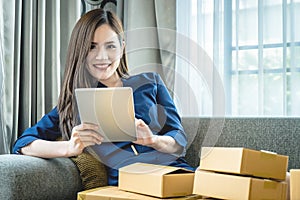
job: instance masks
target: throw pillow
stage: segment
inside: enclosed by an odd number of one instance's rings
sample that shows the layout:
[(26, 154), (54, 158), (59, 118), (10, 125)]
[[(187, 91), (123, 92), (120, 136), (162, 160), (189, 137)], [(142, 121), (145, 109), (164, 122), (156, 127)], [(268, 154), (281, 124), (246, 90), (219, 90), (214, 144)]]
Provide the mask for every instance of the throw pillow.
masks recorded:
[(94, 156), (96, 155), (92, 155), (88, 152), (83, 152), (83, 153), (79, 155), (76, 157), (71, 158), (73, 161), (77, 166), (79, 170), (82, 182), (83, 188), (85, 190), (86, 190), (98, 187), (106, 186), (107, 184), (107, 174), (106, 169), (103, 163)]

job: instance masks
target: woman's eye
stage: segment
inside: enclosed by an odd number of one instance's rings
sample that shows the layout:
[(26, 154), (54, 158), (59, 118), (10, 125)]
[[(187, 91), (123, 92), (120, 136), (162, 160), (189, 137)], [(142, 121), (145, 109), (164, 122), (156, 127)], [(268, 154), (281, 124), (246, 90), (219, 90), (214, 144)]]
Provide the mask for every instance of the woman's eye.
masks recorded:
[(95, 44), (91, 44), (90, 50), (91, 49), (95, 49), (96, 47), (96, 45)]
[(115, 49), (116, 47), (117, 46), (110, 44), (112, 45), (108, 45), (107, 48), (110, 49)]

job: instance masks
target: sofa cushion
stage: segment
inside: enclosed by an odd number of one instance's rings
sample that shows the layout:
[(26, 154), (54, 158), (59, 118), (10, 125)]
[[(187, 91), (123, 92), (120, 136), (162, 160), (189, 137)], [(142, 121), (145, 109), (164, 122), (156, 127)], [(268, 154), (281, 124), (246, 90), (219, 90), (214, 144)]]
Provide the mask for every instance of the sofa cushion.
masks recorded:
[(199, 156), (201, 153), (201, 147), (207, 146), (226, 147), (243, 147), (258, 150), (265, 150), (275, 152), (279, 154), (289, 156), (289, 162), (288, 169), (296, 169), (300, 167), (299, 163), (300, 157), (300, 148), (299, 144), (300, 138), (300, 118), (286, 117), (281, 118), (277, 117), (264, 117), (257, 118), (253, 117), (227, 117), (223, 118), (195, 117), (186, 117), (182, 119), (182, 123), (188, 138), (189, 139), (186, 159), (191, 166), (195, 167), (199, 166), (200, 160)]
[(28, 199), (32, 200), (49, 199), (62, 199), (66, 200), (70, 199), (75, 200), (78, 192), (82, 190), (79, 173), (75, 165), (70, 159), (64, 158), (45, 159), (22, 155), (4, 154), (6, 155), (0, 155), (0, 199), (8, 199), (12, 200), (17, 199)]

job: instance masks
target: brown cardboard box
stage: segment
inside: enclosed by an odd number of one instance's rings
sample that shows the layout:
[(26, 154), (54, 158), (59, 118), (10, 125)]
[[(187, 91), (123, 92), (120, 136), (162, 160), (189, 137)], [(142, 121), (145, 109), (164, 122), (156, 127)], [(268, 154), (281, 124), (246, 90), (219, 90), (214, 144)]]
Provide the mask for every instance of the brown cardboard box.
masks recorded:
[(207, 171), (197, 170), (195, 173), (194, 188), (192, 193), (216, 198), (225, 199), (231, 199), (242, 200), (246, 199), (253, 200), (260, 200), (264, 199), (273, 200), (286, 200), (286, 189), (287, 185), (285, 182), (281, 182), (264, 179), (255, 178), (235, 175), (225, 174)]
[[(123, 191), (113, 186), (108, 186), (106, 187), (102, 187), (84, 191), (78, 193), (78, 197), (77, 200), (157, 200), (161, 198), (157, 198), (140, 194)], [(199, 195), (191, 195), (184, 197), (172, 198), (172, 199), (173, 200), (197, 200), (201, 198), (201, 196)], [(163, 200), (171, 200), (171, 199), (167, 198)]]
[(119, 169), (119, 188), (126, 191), (135, 192), (152, 196), (163, 198), (169, 197), (173, 197), (186, 196), (192, 194), (193, 186), (194, 172), (184, 169), (176, 167), (157, 165), (142, 163), (136, 163), (123, 167)]
[(214, 147), (203, 147), (201, 152), (200, 169), (205, 170), (220, 172), (239, 174), (244, 175), (248, 175), (265, 178), (276, 179), (281, 180), (285, 180), (286, 176), (287, 169), (288, 163), (288, 156), (280, 155), (271, 152), (259, 151), (243, 148)]
[(293, 200), (300, 200), (300, 169), (291, 169), (290, 172), (290, 199)]

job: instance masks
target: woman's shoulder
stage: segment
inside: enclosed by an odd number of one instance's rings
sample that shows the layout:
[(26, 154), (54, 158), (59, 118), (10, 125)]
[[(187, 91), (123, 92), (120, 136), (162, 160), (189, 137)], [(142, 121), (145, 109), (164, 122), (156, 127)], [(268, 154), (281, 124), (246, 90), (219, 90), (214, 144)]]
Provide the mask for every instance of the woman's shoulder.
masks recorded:
[(143, 86), (147, 87), (151, 86), (152, 87), (156, 87), (159, 85), (164, 85), (164, 84), (160, 76), (157, 72), (143, 72), (145, 73), (141, 73), (133, 75), (132, 75), (123, 80), (123, 86), (126, 86), (131, 87), (134, 89), (136, 89)]
[(159, 73), (155, 72), (144, 72), (142, 73), (141, 73), (129, 76), (128, 79), (131, 80), (129, 79), (136, 80), (143, 80), (153, 81), (157, 82), (156, 81), (161, 78), (160, 77)]

